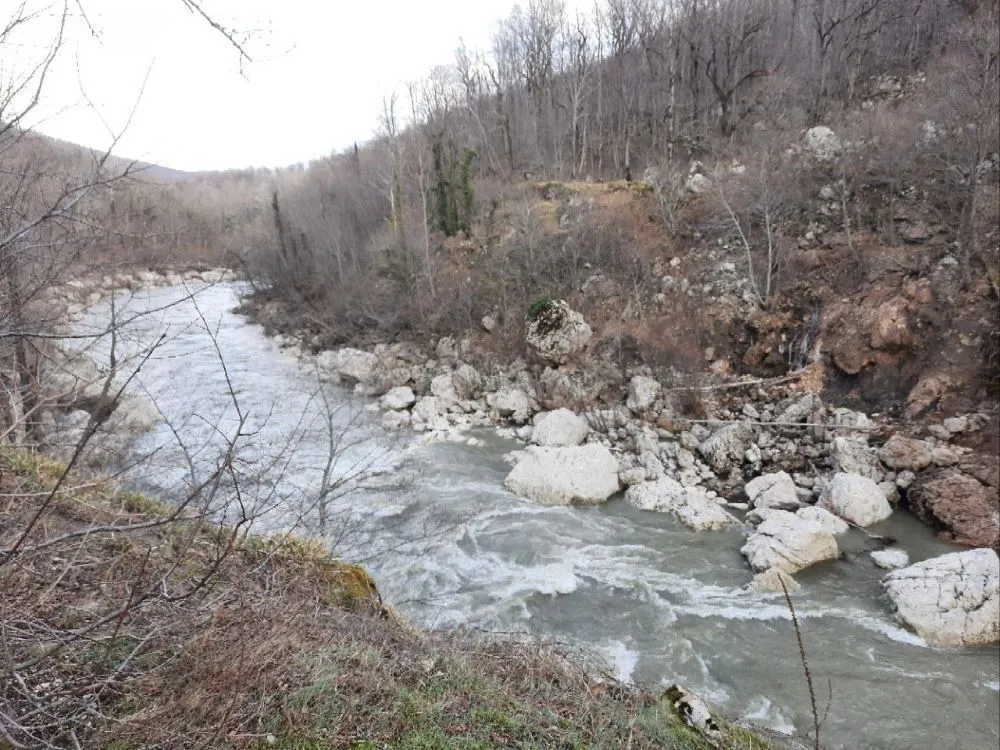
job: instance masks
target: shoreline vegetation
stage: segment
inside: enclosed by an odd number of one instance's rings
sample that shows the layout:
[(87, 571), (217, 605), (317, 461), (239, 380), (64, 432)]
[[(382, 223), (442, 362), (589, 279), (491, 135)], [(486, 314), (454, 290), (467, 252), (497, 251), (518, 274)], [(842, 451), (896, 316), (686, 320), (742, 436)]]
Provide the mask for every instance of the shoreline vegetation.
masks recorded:
[[(410, 750), (510, 748), (655, 748), (745, 750), (792, 747), (791, 740), (718, 718), (721, 732), (711, 737), (686, 725), (664, 696), (617, 682), (590, 655), (563, 644), (469, 632), (435, 632), (413, 628), (380, 602), (375, 584), (362, 569), (328, 557), (318, 542), (298, 537), (263, 538), (195, 518), (171, 519), (171, 508), (141, 494), (119, 491), (107, 478), (75, 472), (49, 497), (65, 466), (38, 454), (4, 447), (0, 452), (0, 484), (6, 501), (0, 506), (0, 547), (9, 550), (12, 537), (47, 498), (50, 502), (44, 530), (33, 534), (3, 570), (3, 613), (17, 679), (5, 687), (7, 703), (47, 699), (45, 740), (107, 750), (196, 747), (295, 750), (394, 748)], [(0, 748), (34, 746), (23, 737), (0, 738)], [(156, 593), (135, 594), (154, 581)]]

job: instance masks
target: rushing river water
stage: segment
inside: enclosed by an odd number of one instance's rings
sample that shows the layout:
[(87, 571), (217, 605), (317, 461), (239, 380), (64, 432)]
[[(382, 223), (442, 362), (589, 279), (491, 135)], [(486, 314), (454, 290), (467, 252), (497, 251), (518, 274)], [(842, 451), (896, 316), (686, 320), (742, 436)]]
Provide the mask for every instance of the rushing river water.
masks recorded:
[[(322, 508), (328, 537), (341, 555), (367, 564), (384, 598), (419, 624), (430, 627), (476, 626), (496, 631), (529, 632), (588, 647), (602, 655), (621, 678), (654, 687), (676, 681), (696, 691), (728, 713), (777, 729), (805, 733), (813, 724), (792, 624), (781, 595), (745, 593), (750, 573), (740, 553), (741, 531), (694, 533), (666, 514), (636, 511), (618, 498), (596, 508), (540, 507), (504, 491), (505, 453), (520, 447), (487, 429), (468, 433), (471, 442), (430, 442), (414, 434), (387, 435), (379, 429), (377, 415), (339, 386), (320, 387), (309, 367), (279, 350), (258, 327), (229, 312), (237, 303), (237, 288), (221, 286), (200, 290), (195, 301), (162, 307), (184, 293), (176, 288), (138, 294), (131, 308), (164, 308), (133, 323), (117, 350), (137, 351), (166, 334), (135, 380), (154, 399), (166, 420), (135, 444), (135, 456), (150, 456), (129, 473), (133, 484), (175, 498), (183, 496), (192, 477), (210, 468), (241, 423), (244, 434), (236, 443), (243, 507), (265, 511), (257, 524), (260, 529), (316, 528), (322, 486), (328, 488)], [(880, 574), (866, 554), (869, 542), (859, 534), (840, 538), (848, 558), (801, 572), (795, 601), (822, 712), (830, 683), (834, 692), (823, 731), (824, 747), (898, 749), (997, 748), (1000, 719), (1000, 652), (996, 647), (948, 651), (931, 648), (895, 622), (881, 593)], [(907, 514), (899, 514), (877, 528), (898, 538), (914, 562), (952, 550)], [(79, 330), (108, 325), (108, 306), (93, 309)], [(347, 475), (364, 481), (339, 487), (330, 478)], [(332, 439), (338, 445), (336, 466), (327, 464)]]

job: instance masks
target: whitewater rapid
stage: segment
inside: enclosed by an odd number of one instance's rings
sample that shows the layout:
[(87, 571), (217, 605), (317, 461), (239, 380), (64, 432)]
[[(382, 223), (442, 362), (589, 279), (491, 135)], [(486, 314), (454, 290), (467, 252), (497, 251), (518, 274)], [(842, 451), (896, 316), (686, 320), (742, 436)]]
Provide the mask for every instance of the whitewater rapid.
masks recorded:
[[(261, 511), (257, 529), (274, 532), (289, 529), (316, 534), (322, 478), (364, 469), (359, 482), (326, 495), (326, 539), (341, 556), (367, 564), (385, 600), (423, 627), (465, 627), (540, 635), (597, 652), (620, 678), (654, 688), (678, 681), (731, 714), (780, 731), (806, 731), (812, 723), (795, 637), (782, 595), (746, 593), (750, 573), (740, 553), (742, 531), (691, 532), (668, 515), (637, 511), (618, 498), (593, 508), (541, 507), (504, 491), (505, 454), (521, 446), (482, 428), (457, 441), (430, 441), (420, 435), (383, 433), (370, 406), (339, 386), (318, 384), (312, 366), (283, 352), (256, 326), (231, 312), (238, 302), (237, 286), (201, 287), (195, 297), (135, 321), (118, 344), (120, 350), (137, 352), (165, 335), (136, 378), (136, 385), (156, 403), (164, 419), (134, 446), (129, 482), (173, 498), (183, 496), (193, 473), (206, 471), (242, 423), (237, 465), (246, 502)], [(996, 748), (1000, 734), (1000, 649), (990, 648), (947, 651), (930, 648), (891, 617), (864, 536), (845, 537), (846, 558), (801, 572), (795, 602), (821, 706), (826, 704), (828, 682), (834, 690), (823, 732), (824, 747), (893, 750)], [(952, 550), (907, 514), (896, 514), (886, 527), (914, 562)], [(140, 293), (128, 303), (132, 309), (159, 308), (185, 291), (170, 288)], [(93, 308), (77, 331), (106, 327), (109, 307)], [(337, 465), (327, 464), (331, 434), (340, 436)]]

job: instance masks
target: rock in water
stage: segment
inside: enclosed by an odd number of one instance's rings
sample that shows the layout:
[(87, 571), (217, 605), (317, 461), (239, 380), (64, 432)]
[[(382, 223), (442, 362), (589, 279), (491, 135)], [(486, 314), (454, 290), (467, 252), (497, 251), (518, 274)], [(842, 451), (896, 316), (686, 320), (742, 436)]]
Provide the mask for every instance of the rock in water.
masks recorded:
[(774, 592), (783, 593), (785, 589), (790, 593), (800, 590), (801, 586), (792, 576), (779, 568), (775, 567), (756, 574), (746, 588), (750, 592), (755, 593)]
[(655, 481), (639, 483), (628, 488), (625, 495), (626, 502), (640, 509), (672, 513), (683, 523), (696, 531), (717, 530), (738, 524), (738, 520), (727, 512), (700, 487), (684, 487), (674, 479), (667, 477)]
[(819, 498), (818, 505), (851, 523), (864, 527), (886, 519), (892, 514), (892, 508), (886, 499), (885, 494), (874, 481), (866, 477), (841, 472), (834, 475), (832, 479), (824, 488)]
[(798, 518), (815, 522), (822, 528), (835, 536), (837, 536), (848, 532), (850, 527), (846, 522), (827, 510), (816, 506), (805, 506), (796, 511), (795, 514)]
[(877, 567), (889, 570), (899, 569), (905, 567), (909, 564), (909, 556), (906, 551), (899, 549), (884, 549), (870, 552), (870, 556)]
[(509, 491), (546, 505), (568, 505), (575, 504), (590, 505), (602, 503), (619, 490), (618, 462), (607, 448), (596, 443), (582, 446), (566, 447), (528, 447), (505, 481), (505, 486)]
[(349, 347), (337, 351), (334, 360), (335, 368), (342, 380), (348, 383), (367, 383), (372, 378), (378, 367), (378, 358), (373, 354)]
[(911, 509), (921, 519), (943, 530), (942, 536), (958, 543), (980, 547), (997, 545), (1000, 540), (1000, 499), (995, 488), (988, 487), (972, 477), (958, 470), (950, 469), (919, 476), (910, 488), (908, 495)]
[(835, 537), (816, 522), (798, 517), (791, 512), (770, 509), (765, 519), (749, 537), (741, 550), (754, 570), (760, 572), (776, 566), (790, 575), (820, 561), (837, 558), (839, 552)]
[(932, 645), (948, 647), (983, 645), (1000, 641), (1000, 559), (992, 549), (978, 549), (946, 554), (889, 573), (883, 579), (883, 585), (899, 619)]

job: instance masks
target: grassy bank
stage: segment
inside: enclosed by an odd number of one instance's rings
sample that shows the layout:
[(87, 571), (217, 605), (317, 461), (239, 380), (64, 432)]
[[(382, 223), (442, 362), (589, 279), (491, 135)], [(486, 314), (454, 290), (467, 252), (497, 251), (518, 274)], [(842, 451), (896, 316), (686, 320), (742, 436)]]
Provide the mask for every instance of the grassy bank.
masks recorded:
[[(4, 673), (0, 682), (0, 749), (53, 746), (132, 750), (143, 748), (240, 748), (292, 750), (404, 748), (408, 750), (511, 748), (683, 748), (760, 749), (771, 747), (758, 735), (723, 721), (723, 737), (712, 741), (684, 725), (660, 696), (597, 678), (584, 660), (548, 643), (491, 638), (463, 632), (426, 632), (407, 625), (380, 602), (376, 588), (364, 570), (327, 557), (317, 544), (297, 538), (267, 539), (214, 525), (190, 515), (169, 520), (167, 506), (138, 494), (116, 491), (108, 481), (70, 474), (53, 496), (64, 468), (40, 456), (5, 449), (0, 454), (0, 613)], [(17, 544), (34, 518), (31, 534)]]

